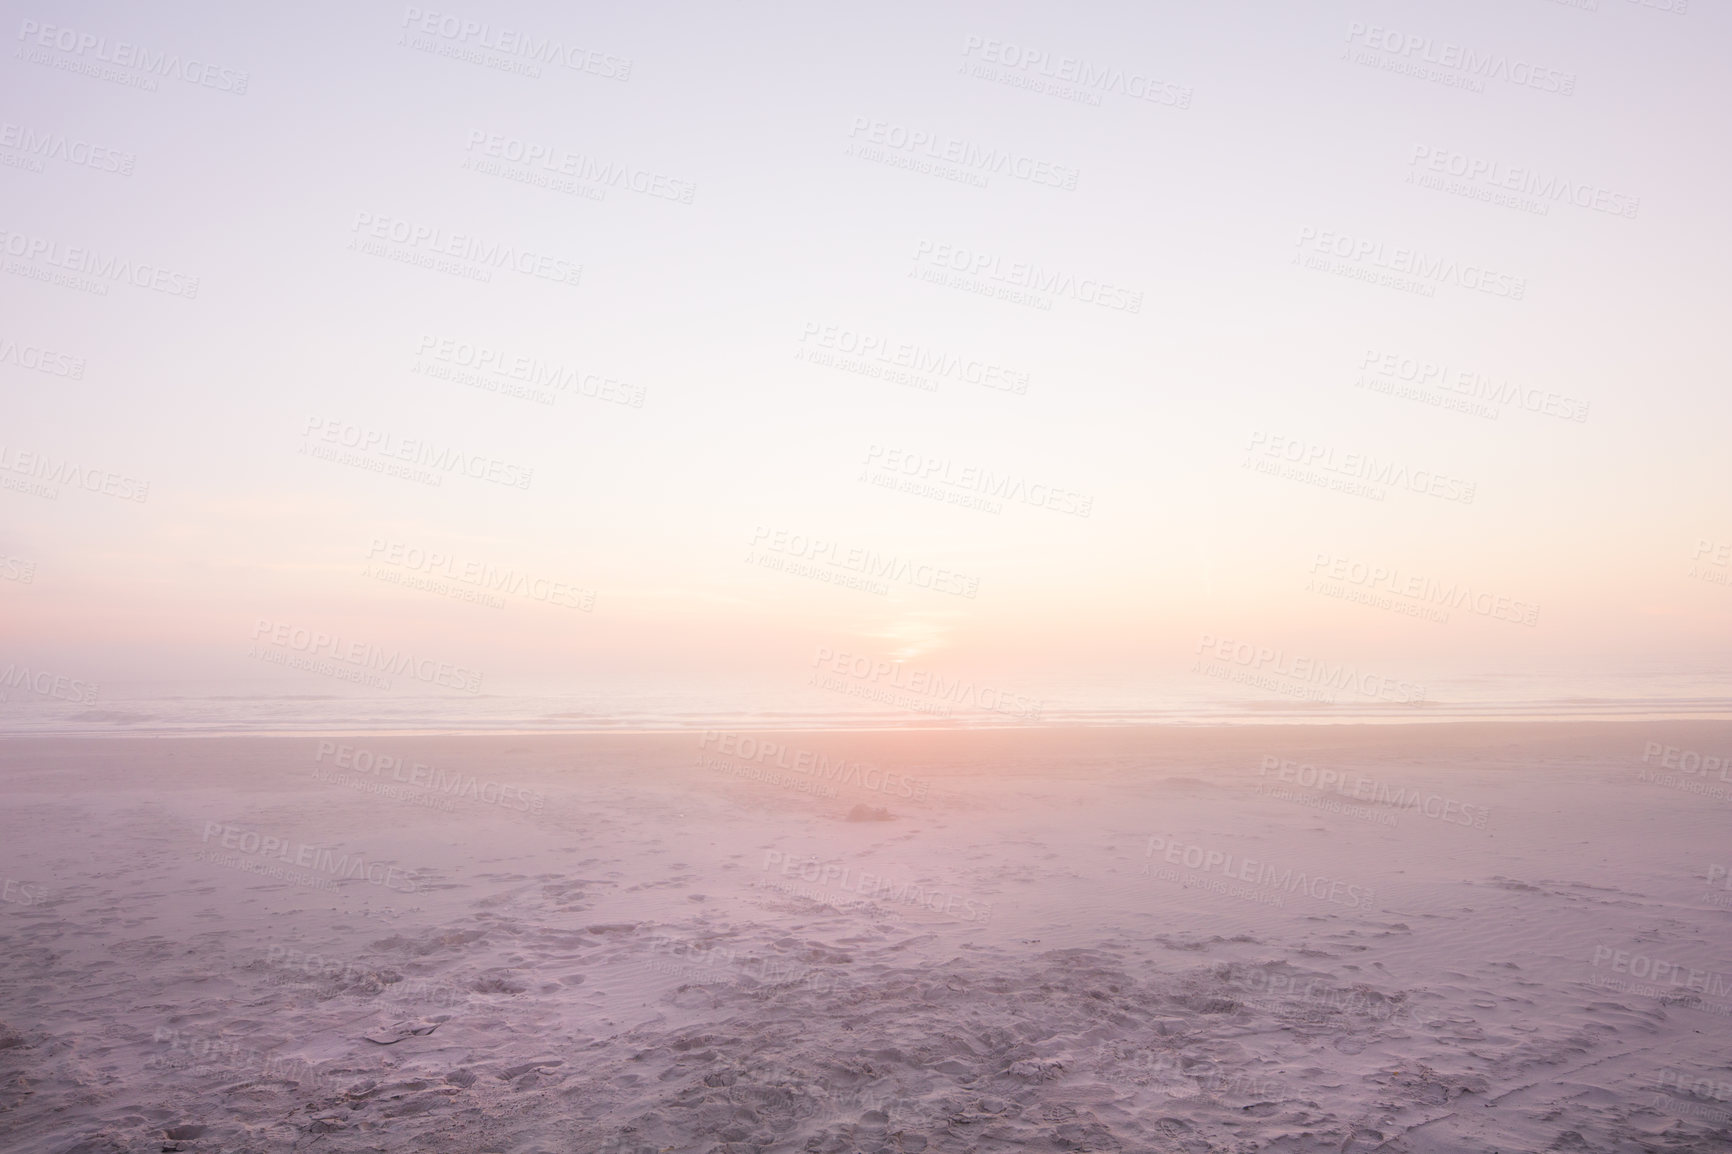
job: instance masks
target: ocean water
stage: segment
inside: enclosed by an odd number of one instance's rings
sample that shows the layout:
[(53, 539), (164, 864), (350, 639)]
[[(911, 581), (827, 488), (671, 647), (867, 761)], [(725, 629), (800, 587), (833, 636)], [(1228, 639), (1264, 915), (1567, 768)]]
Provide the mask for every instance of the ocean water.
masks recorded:
[(72, 702), (19, 685), (0, 689), (0, 734), (545, 733), (733, 730), (894, 729), (1289, 723), (1405, 723), (1476, 720), (1659, 719), (1732, 719), (1732, 673), (1605, 676), (1516, 674), (1429, 678), (1422, 684), (1374, 685), (1375, 692), (1320, 692), (1316, 686), (1276, 683), (1251, 684), (1200, 674), (1145, 679), (1012, 677), (988, 684), (963, 680), (914, 689), (843, 678), (794, 685), (684, 682), (668, 678), (610, 679), (602, 684), (527, 685), (477, 694), (361, 691), (342, 683), (298, 685), (289, 693), (281, 681), (202, 683), (103, 683), (90, 702)]

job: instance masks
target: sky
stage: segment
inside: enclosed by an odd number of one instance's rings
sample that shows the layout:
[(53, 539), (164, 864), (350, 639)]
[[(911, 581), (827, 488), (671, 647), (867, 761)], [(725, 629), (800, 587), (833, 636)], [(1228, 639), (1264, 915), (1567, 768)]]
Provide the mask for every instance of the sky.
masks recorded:
[(794, 693), (817, 671), (897, 668), (1130, 697), (1157, 682), (1293, 700), (1317, 667), (1354, 669), (1353, 698), (1392, 701), (1404, 686), (1519, 678), (1530, 694), (1644, 693), (1658, 676), (1724, 696), (1732, 618), (1724, 279), (1729, 13), (1687, 0), (1487, 0), (1441, 5), (1328, 1), (1312, 4), (478, 5), (4, 4), (0, 119), (0, 682), (14, 708), (91, 706), (119, 691), (206, 694), (673, 692)]

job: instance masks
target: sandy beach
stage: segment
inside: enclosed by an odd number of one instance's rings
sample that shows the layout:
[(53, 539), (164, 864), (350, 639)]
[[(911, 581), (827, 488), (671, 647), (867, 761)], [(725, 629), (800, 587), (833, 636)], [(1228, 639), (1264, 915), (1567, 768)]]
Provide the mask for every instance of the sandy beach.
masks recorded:
[(548, 737), (13, 738), (2, 741), (0, 1069), (0, 1130), (14, 1151), (892, 1151), (1712, 1151), (1732, 1143), (1732, 890), (1728, 885), (1732, 725), (1704, 722), (889, 733), (745, 733)]
[(19, 5), (0, 71), (0, 791), (0, 1154), (1732, 1154), (1732, 391), (1726, 384), (1726, 158), (1732, 91), (1732, 3), (1692, 0), (1166, 4), (95, 3)]

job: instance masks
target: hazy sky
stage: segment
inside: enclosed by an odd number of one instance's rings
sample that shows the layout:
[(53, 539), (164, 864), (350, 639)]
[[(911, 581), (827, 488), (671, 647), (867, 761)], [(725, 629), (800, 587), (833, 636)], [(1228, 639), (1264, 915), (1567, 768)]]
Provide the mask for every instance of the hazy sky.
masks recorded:
[[(1699, 1), (1325, 3), (1018, 5), (161, 5), (6, 3), (0, 110), (0, 659), (95, 682), (262, 679), (323, 692), (331, 680), (268, 666), (247, 648), (303, 630), (485, 672), (489, 689), (630, 675), (803, 679), (817, 648), (989, 673), (1036, 669), (1108, 677), (1186, 671), (1204, 636), (1420, 676), (1544, 670), (1603, 673), (1724, 668), (1732, 624), (1726, 351), (1728, 11)], [(1472, 591), (1437, 621), (1437, 589)]]

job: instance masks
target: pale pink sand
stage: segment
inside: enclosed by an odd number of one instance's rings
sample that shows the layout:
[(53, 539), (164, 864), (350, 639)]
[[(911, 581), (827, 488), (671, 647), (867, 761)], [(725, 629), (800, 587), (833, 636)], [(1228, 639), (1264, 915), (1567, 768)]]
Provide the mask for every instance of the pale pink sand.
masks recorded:
[[(1732, 724), (1656, 723), (768, 736), (784, 749), (743, 763), (738, 743), (692, 736), (330, 739), (402, 759), (403, 767), (334, 781), (319, 739), (0, 739), (0, 950), (0, 1147), (6, 1150), (869, 1151), (1359, 1151), (1720, 1150), (1732, 1148), (1731, 808), (1716, 770), (1645, 781), (1638, 775), (1732, 752)], [(378, 789), (426, 794), (434, 774), (463, 774), (441, 810)], [(1323, 770), (1346, 780), (1330, 793), (1312, 784)]]

